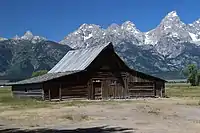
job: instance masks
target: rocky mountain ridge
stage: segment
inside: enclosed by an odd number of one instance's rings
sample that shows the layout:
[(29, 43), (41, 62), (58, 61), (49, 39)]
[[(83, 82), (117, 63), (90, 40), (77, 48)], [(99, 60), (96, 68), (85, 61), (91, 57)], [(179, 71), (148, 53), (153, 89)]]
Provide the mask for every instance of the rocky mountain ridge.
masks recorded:
[(37, 36), (33, 36), (33, 34), (29, 31), (28, 31), (21, 37), (17, 37), (10, 39), (2, 39), (0, 42), (0, 81), (1, 79), (14, 80), (12, 81), (23, 79), (31, 76), (33, 71), (44, 70), (48, 70), (52, 68), (71, 48), (69, 46), (63, 45), (60, 44), (52, 41), (46, 40), (45, 38)]
[[(108, 42), (113, 42), (114, 45), (118, 53), (130, 66), (134, 68), (148, 73), (153, 74), (159, 75), (161, 73), (176, 73), (177, 77), (174, 78), (181, 78), (181, 71), (186, 65), (190, 63), (194, 63), (200, 66), (200, 56), (197, 52), (200, 48), (199, 44), (200, 40), (200, 19), (195, 21), (191, 24), (186, 24), (182, 22), (178, 15), (176, 11), (172, 11), (165, 16), (157, 27), (147, 32), (142, 32), (137, 28), (135, 24), (130, 21), (127, 21), (120, 25), (116, 24), (112, 24), (106, 29), (101, 28), (99, 25), (89, 24), (83, 24), (75, 31), (66, 36), (60, 43), (66, 45), (70, 46), (72, 48), (83, 48), (92, 46), (97, 45)], [(167, 77), (161, 75), (163, 78)]]
[[(140, 71), (164, 78), (170, 79), (174, 79), (183, 78), (181, 71), (187, 64), (194, 63), (200, 66), (200, 19), (197, 20), (190, 24), (186, 24), (182, 22), (178, 15), (176, 11), (172, 11), (165, 16), (157, 27), (147, 32), (141, 32), (132, 21), (127, 21), (120, 25), (116, 24), (112, 24), (106, 29), (101, 28), (101, 26), (93, 24), (84, 24), (80, 26), (77, 30), (67, 35), (64, 39), (59, 42), (61, 45), (54, 43), (60, 47), (70, 47), (75, 49), (78, 48), (84, 48), (109, 42), (112, 42), (117, 52), (129, 66)], [(39, 36), (35, 36), (28, 30), (23, 36), (19, 37), (17, 36), (11, 39), (0, 38), (0, 44), (9, 44), (21, 46), (20, 44), (28, 43), (32, 46), (37, 46), (42, 42), (47, 42), (48, 39)], [(50, 66), (49, 64), (46, 66), (53, 67), (51, 66), (62, 57), (60, 55)], [(68, 50), (63, 50), (59, 49), (63, 56)], [(42, 50), (36, 51), (37, 54), (41, 54)], [(37, 65), (33, 65), (34, 69), (35, 69)], [(9, 60), (7, 64), (11, 63)], [(37, 59), (37, 56), (33, 57)]]

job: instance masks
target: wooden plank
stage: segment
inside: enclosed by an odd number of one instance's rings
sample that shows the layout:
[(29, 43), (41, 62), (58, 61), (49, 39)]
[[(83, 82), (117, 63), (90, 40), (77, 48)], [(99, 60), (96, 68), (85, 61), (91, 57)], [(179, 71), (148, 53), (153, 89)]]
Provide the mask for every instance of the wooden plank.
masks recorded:
[(43, 95), (45, 95), (44, 92), (44, 84), (42, 84), (42, 100), (45, 100), (45, 96)]
[(139, 88), (149, 88), (149, 87), (153, 88), (155, 86), (147, 86), (143, 85), (145, 86), (134, 86), (132, 87)]
[(42, 98), (42, 92), (31, 92), (17, 91), (13, 91), (13, 94), (20, 94), (18, 95), (22, 94), (26, 95), (30, 94), (35, 95), (40, 95)]
[(88, 97), (84, 97), (77, 95), (79, 96), (62, 96), (62, 100), (63, 99), (76, 98), (80, 98), (85, 99)]
[(155, 83), (155, 81), (153, 85), (153, 89), (154, 93), (153, 91), (154, 95), (155, 96), (156, 96)]
[(62, 93), (68, 92), (77, 93), (82, 92), (86, 92), (87, 94), (87, 88), (81, 88), (78, 90), (69, 90), (66, 88), (62, 88)]
[(49, 94), (49, 101), (51, 101), (51, 93), (50, 89), (48, 90)]
[(129, 91), (153, 91), (153, 89), (146, 89), (143, 88), (139, 89), (129, 89)]
[(62, 98), (62, 87), (60, 83), (59, 92), (59, 99), (61, 102)]
[(76, 94), (87, 94), (87, 92), (85, 90), (83, 93), (83, 91), (75, 93), (68, 91), (70, 92), (62, 92), (62, 95), (68, 95), (73, 94), (71, 95)]
[[(87, 85), (76, 85), (74, 86), (69, 86), (66, 88), (72, 89), (83, 88), (87, 88)], [(64, 88), (66, 87), (61, 87)]]
[(130, 95), (130, 98), (143, 97), (154, 97), (154, 95)]
[(103, 81), (101, 81), (101, 98), (103, 98)]
[(90, 79), (87, 83), (87, 87), (88, 99), (90, 99), (91, 95), (90, 90), (91, 86), (90, 83)]

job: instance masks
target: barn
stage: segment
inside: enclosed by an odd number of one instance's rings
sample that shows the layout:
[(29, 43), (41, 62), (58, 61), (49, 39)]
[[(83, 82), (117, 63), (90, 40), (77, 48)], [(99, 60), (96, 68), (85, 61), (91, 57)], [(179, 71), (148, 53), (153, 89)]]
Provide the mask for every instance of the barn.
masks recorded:
[(95, 46), (89, 48), (72, 50), (67, 53), (47, 74), (40, 76), (20, 81), (7, 84), (12, 86), (12, 92), (14, 97), (30, 97), (45, 100), (50, 100), (57, 99), (61, 100), (68, 99), (89, 99), (93, 100), (100, 99), (126, 99), (140, 97), (163, 97), (165, 94), (165, 80), (134, 70), (128, 67), (124, 62), (115, 52), (112, 43), (107, 43), (107, 44)]

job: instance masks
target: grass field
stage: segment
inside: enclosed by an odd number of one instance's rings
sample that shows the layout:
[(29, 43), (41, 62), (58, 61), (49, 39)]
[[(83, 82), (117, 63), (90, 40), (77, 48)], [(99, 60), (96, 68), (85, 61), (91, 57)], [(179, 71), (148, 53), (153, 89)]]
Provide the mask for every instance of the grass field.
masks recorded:
[[(0, 88), (0, 132), (4, 132), (9, 133), (13, 132), (17, 133), (21, 133), (21, 131), (16, 131), (15, 128), (19, 128), (21, 130), (30, 130), (24, 133), (51, 133), (55, 132), (62, 133), (66, 132), (75, 133), (79, 130), (83, 132), (114, 132), (123, 132), (119, 129), (131, 129), (132, 132), (137, 133), (175, 133), (199, 133), (200, 129), (200, 87), (192, 87), (184, 83), (176, 83), (170, 84), (169, 82), (166, 86), (166, 95), (170, 98), (151, 98), (127, 100), (96, 101), (65, 101), (59, 102), (39, 101), (32, 99), (20, 99), (12, 98), (10, 88)], [(109, 128), (115, 126), (116, 127), (117, 124), (117, 128)], [(61, 129), (65, 129), (67, 130), (57, 131)], [(104, 128), (104, 126), (108, 126), (108, 128)]]
[(177, 97), (182, 98), (180, 97), (184, 98), (182, 97), (195, 98), (200, 98), (200, 86), (190, 86), (190, 84), (182, 83), (167, 83), (166, 86), (166, 95), (169, 97)]
[[(20, 98), (14, 98), (12, 97), (11, 88), (9, 87), (3, 87), (5, 88), (0, 88), (0, 103), (1, 107), (4, 107), (3, 109), (18, 109), (35, 108), (41, 108), (50, 107), (55, 105), (59, 105), (56, 102), (42, 101), (37, 100), (28, 98), (18, 99)], [(87, 102), (85, 101), (72, 101), (68, 102), (60, 102), (59, 104), (64, 104), (67, 106), (71, 106), (75, 105), (84, 104)], [(89, 103), (88, 101), (87, 103)], [(0, 109), (1, 111), (1, 108)]]
[(48, 103), (46, 103), (43, 101), (39, 101), (32, 99), (22, 99), (14, 98), (12, 97), (11, 88), (9, 87), (3, 87), (5, 88), (0, 88), (0, 105), (2, 106), (6, 106), (13, 109), (22, 109), (28, 107), (35, 107), (33, 108), (42, 107), (47, 107), (48, 105)]
[(102, 104), (100, 105), (107, 104), (116, 104), (122, 102), (131, 102), (130, 100), (122, 101), (116, 101), (112, 100), (106, 101), (99, 101), (75, 100), (71, 100), (58, 102), (54, 101), (51, 102), (47, 101), (42, 101), (34, 99), (28, 98), (24, 98), (20, 99), (18, 98), (14, 98), (12, 97), (11, 88), (9, 87), (3, 87), (5, 88), (0, 88), (0, 110), (2, 110), (1, 106), (4, 109), (8, 109), (10, 110), (15, 109), (19, 109), (36, 108), (41, 108), (50, 107), (54, 108), (54, 106), (59, 106), (57, 105), (66, 106), (82, 106), (90, 104)]
[[(14, 109), (33, 108), (38, 108), (49, 107), (54, 105), (63, 104), (67, 106), (82, 105), (87, 104), (94, 103), (94, 101), (76, 101), (62, 102), (56, 103), (58, 102), (40, 101), (33, 99), (20, 99), (14, 98), (12, 97), (11, 88), (9, 87), (3, 87), (5, 88), (0, 88), (0, 104), (1, 106), (5, 106), (10, 109)], [(166, 96), (170, 98), (174, 97), (183, 98), (199, 99), (200, 101), (200, 87), (198, 86), (193, 87), (188, 84), (184, 83), (167, 83), (166, 86)], [(119, 101), (100, 101), (102, 102), (98, 102), (98, 104), (103, 104), (108, 103), (113, 104), (121, 102)], [(126, 102), (131, 102), (127, 100)], [(120, 101), (123, 102), (125, 101)]]

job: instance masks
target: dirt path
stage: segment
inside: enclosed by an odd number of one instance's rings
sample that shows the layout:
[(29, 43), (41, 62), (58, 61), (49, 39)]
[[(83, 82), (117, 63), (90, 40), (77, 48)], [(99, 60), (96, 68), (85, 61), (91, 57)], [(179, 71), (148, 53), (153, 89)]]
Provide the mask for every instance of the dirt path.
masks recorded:
[(178, 99), (149, 99), (147, 100), (133, 100), (132, 102), (128, 102), (101, 104), (95, 104), (83, 106), (76, 106), (66, 107), (63, 105), (59, 105), (47, 108), (20, 110), (4, 111), (0, 112), (0, 125), (2, 125), (0, 128), (9, 129), (13, 128), (30, 129), (33, 131), (36, 129), (41, 128), (41, 132), (44, 133), (51, 132), (47, 129), (53, 129), (52, 132), (70, 133), (81, 132), (122, 132), (147, 133), (199, 133), (200, 129), (200, 107), (191, 105), (190, 106), (186, 105), (185, 101)]

